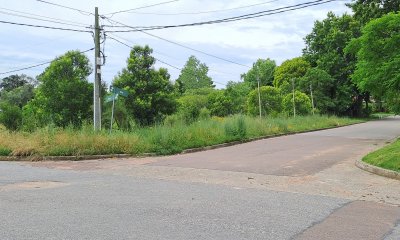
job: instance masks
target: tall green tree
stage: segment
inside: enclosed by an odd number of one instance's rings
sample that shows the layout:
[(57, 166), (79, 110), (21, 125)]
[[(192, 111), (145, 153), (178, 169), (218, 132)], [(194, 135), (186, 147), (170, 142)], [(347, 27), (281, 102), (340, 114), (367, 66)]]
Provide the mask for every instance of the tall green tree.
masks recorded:
[(208, 73), (208, 68), (206, 64), (202, 63), (194, 56), (190, 56), (188, 60), (182, 70), (177, 80), (176, 81), (176, 85), (180, 88), (182, 92), (192, 89), (207, 88), (214, 88), (213, 82), (211, 78), (207, 75)]
[(229, 81), (227, 85), (225, 92), (225, 94), (228, 99), (232, 104), (232, 112), (229, 114), (246, 113), (247, 111), (247, 97), (250, 92), (253, 89), (250, 87), (248, 82), (237, 82)]
[(43, 73), (38, 76), (40, 84), (37, 89), (35, 97), (28, 105), (25, 109), (27, 112), (31, 111), (35, 112), (35, 115), (47, 116), (58, 126), (64, 127), (70, 124), (78, 126), (85, 120), (91, 119), (92, 113), (91, 109), (93, 96), (93, 84), (88, 82), (88, 77), (92, 71), (88, 58), (83, 54), (78, 51), (70, 51), (65, 54), (53, 60)]
[(268, 58), (266, 59), (258, 59), (251, 69), (246, 73), (242, 74), (241, 77), (252, 89), (256, 88), (258, 85), (258, 79), (260, 82), (260, 86), (272, 86), (273, 84), (274, 74), (276, 66), (276, 62), (275, 61)]
[(147, 125), (151, 124), (157, 121), (161, 121), (166, 114), (170, 114), (174, 112), (176, 108), (176, 102), (174, 98), (174, 91), (173, 86), (170, 81), (170, 76), (167, 70), (163, 68), (155, 69), (154, 65), (156, 61), (154, 57), (151, 55), (153, 50), (148, 46), (135, 46), (133, 47), (127, 60), (127, 66), (114, 78), (113, 85), (120, 88), (123, 88), (129, 92), (128, 97), (124, 98), (125, 104), (132, 115), (140, 124)]
[[(282, 95), (280, 90), (281, 89), (269, 86), (264, 86), (260, 88), (261, 110), (263, 116), (269, 115), (274, 116), (278, 115), (282, 109)], [(249, 93), (247, 101), (248, 113), (254, 116), (259, 115), (259, 106), (260, 108), (259, 100), (258, 89), (254, 89)]]
[(310, 98), (313, 97), (314, 107), (320, 112), (324, 114), (334, 112), (335, 108), (334, 104), (331, 100), (333, 96), (331, 95), (335, 80), (325, 71), (317, 68), (310, 68), (307, 72), (303, 77), (298, 79), (298, 88), (302, 93), (307, 93)]
[(325, 71), (334, 78), (335, 82), (330, 94), (331, 99), (335, 106), (333, 113), (343, 115), (360, 116), (362, 113), (362, 103), (365, 95), (358, 90), (351, 80), (350, 75), (354, 72), (356, 59), (354, 54), (346, 54), (344, 50), (346, 46), (352, 38), (356, 38), (360, 36), (360, 23), (351, 16), (346, 14), (338, 16), (330, 12), (324, 20), (315, 22), (312, 32), (305, 37), (306, 47), (303, 51), (305, 59), (311, 63), (312, 67), (317, 67)]
[(291, 85), (293, 79), (296, 79), (304, 76), (311, 67), (309, 62), (307, 62), (304, 58), (300, 57), (299, 57), (284, 61), (281, 65), (277, 67), (274, 76), (274, 86), (278, 88), (282, 88), (286, 93), (288, 88), (289, 87), (286, 86)]
[(374, 19), (379, 18), (388, 13), (393, 12), (398, 13), (400, 10), (400, 2), (397, 0), (353, 0), (353, 2), (346, 5), (353, 9), (354, 14), (354, 18), (358, 21), (363, 25), (367, 24), (370, 20)]
[(373, 96), (380, 98), (383, 97), (390, 106), (393, 111), (400, 113), (400, 52), (399, 44), (400, 42), (400, 14), (389, 14), (378, 19), (370, 21), (362, 30), (362, 36), (354, 40), (348, 47), (348, 51), (357, 51), (357, 66), (352, 78), (353, 80), (361, 90), (371, 92)]
[(20, 74), (22, 75), (11, 75), (0, 80), (0, 90), (3, 91), (10, 91), (19, 87), (26, 85), (36, 86), (37, 85), (37, 81), (33, 78), (24, 74)]

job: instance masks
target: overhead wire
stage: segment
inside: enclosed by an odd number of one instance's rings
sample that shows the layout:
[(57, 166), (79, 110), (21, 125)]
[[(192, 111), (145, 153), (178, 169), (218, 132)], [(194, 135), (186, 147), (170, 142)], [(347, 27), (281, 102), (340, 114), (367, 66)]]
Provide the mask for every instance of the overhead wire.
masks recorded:
[(33, 24), (19, 23), (7, 21), (0, 20), (0, 23), (15, 25), (21, 26), (34, 27), (39, 28), (43, 28), (57, 30), (69, 31), (80, 32), (85, 32), (92, 33), (92, 31), (88, 30), (84, 30), (68, 28), (55, 27), (51, 26), (37, 25)]
[(150, 30), (154, 30), (172, 28), (186, 27), (195, 26), (215, 24), (230, 22), (238, 21), (261, 17), (265, 16), (274, 15), (282, 13), (310, 7), (328, 3), (330, 2), (339, 1), (337, 0), (316, 0), (302, 3), (289, 6), (282, 7), (274, 9), (266, 10), (248, 14), (241, 15), (233, 17), (219, 19), (207, 21), (190, 23), (173, 25), (148, 26), (135, 26), (135, 27), (124, 25), (126, 24), (120, 24), (120, 26), (105, 26), (108, 27), (123, 27), (130, 28), (133, 30), (122, 30), (108, 31), (111, 32), (133, 32), (143, 30), (149, 31)]
[(157, 6), (171, 3), (176, 2), (181, 0), (172, 0), (170, 1), (162, 2), (154, 4), (144, 6), (130, 9), (118, 11), (105, 14), (103, 15), (111, 15), (111, 17), (115, 15), (116, 14), (127, 12), (128, 12), (141, 9), (153, 7)]
[(36, 1), (47, 4), (63, 8), (76, 11), (82, 14), (87, 16), (91, 15), (95, 15), (93, 13), (86, 11), (71, 7), (63, 5), (50, 2), (42, 0), (36, 0)]
[(86, 27), (86, 25), (79, 22), (63, 19), (51, 17), (41, 15), (37, 14), (35, 14), (27, 12), (16, 10), (5, 8), (0, 7), (1, 10), (9, 11), (11, 12), (23, 14), (28, 16), (32, 16), (41, 18), (46, 19), (55, 20), (59, 21), (63, 23), (69, 23), (78, 25), (82, 27)]
[(241, 6), (232, 8), (228, 8), (215, 10), (203, 11), (195, 12), (191, 12), (171, 13), (167, 13), (143, 12), (131, 12), (135, 14), (152, 15), (168, 16), (187, 15), (194, 15), (207, 14), (212, 13), (225, 12), (229, 11), (242, 9), (249, 8), (256, 6), (264, 5), (266, 4), (276, 2), (281, 0), (271, 0), (273, 1), (269, 1), (255, 4)]
[[(182, 71), (182, 68), (180, 68), (171, 64), (168, 63), (160, 59), (153, 56), (153, 58), (160, 62), (177, 70)], [(127, 47), (131, 49), (132, 47), (125, 43), (113, 37), (108, 35), (109, 38)], [(218, 82), (213, 80), (213, 82), (221, 85), (226, 86), (226, 84)]]
[[(48, 64), (49, 64), (54, 61), (56, 60), (52, 60), (50, 61), (49, 61), (41, 63), (36, 64), (21, 68), (14, 70), (12, 70), (4, 72), (0, 72), (0, 75), (2, 75), (16, 72), (29, 69), (41, 66)], [(90, 49), (83, 51), (79, 52), (81, 53), (84, 53), (94, 50), (94, 48), (90, 48)]]

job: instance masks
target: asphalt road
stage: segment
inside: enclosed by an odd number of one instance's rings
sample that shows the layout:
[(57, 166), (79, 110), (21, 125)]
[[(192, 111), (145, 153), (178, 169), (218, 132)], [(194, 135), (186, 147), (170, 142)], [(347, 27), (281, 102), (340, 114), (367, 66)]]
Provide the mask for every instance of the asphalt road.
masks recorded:
[(400, 239), (400, 181), (388, 179), (367, 173), (353, 166), (356, 159), (400, 135), (400, 118), (392, 118), (342, 128), (262, 140), (250, 143), (204, 152), (164, 157), (137, 159), (112, 159), (76, 162), (46, 162), (30, 163), (0, 162), (0, 239), (191, 239), (384, 239), (389, 240)]

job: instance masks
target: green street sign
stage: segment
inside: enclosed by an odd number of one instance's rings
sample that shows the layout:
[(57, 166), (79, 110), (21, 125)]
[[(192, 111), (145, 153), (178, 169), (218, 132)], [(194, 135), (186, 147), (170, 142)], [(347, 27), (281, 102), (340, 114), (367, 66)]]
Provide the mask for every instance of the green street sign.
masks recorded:
[(129, 93), (126, 90), (115, 87), (113, 87), (112, 90), (113, 93), (119, 95), (126, 97), (127, 97)]
[(105, 97), (105, 101), (106, 103), (116, 100), (118, 96), (117, 94), (113, 94), (109, 95)]

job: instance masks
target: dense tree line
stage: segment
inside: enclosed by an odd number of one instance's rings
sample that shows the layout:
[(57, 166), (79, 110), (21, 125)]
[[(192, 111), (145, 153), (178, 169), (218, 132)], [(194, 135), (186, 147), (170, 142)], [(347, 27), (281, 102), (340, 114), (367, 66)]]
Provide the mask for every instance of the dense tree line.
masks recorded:
[[(262, 116), (291, 116), (295, 114), (305, 114), (316, 113), (355, 116), (366, 116), (372, 111), (371, 104), (377, 111), (390, 110), (400, 113), (400, 52), (398, 47), (400, 42), (400, 2), (390, 0), (356, 0), (347, 5), (354, 13), (340, 16), (330, 13), (321, 21), (316, 21), (312, 30), (304, 39), (306, 45), (301, 56), (286, 60), (279, 67), (273, 59), (258, 59), (249, 70), (241, 75), (242, 82), (229, 82), (225, 89), (216, 89), (212, 79), (208, 74), (208, 66), (194, 56), (190, 56), (177, 79), (173, 81), (167, 69), (154, 67), (156, 61), (149, 46), (133, 46), (124, 68), (115, 77), (111, 85), (128, 91), (128, 96), (115, 100), (115, 126), (122, 129), (129, 129), (136, 125), (150, 125), (156, 123), (182, 121), (189, 123), (201, 118), (213, 116), (222, 117), (239, 113), (257, 116), (261, 112)], [(84, 123), (91, 121), (93, 85), (87, 81), (92, 71), (89, 59), (83, 54), (77, 51), (70, 51), (54, 60), (36, 79), (23, 75), (13, 75), (3, 78), (0, 82), (0, 123), (12, 130), (31, 130), (51, 124), (62, 127), (70, 126), (79, 127)], [(111, 103), (103, 103), (103, 124), (109, 126)], [(103, 83), (102, 95), (110, 94)]]

